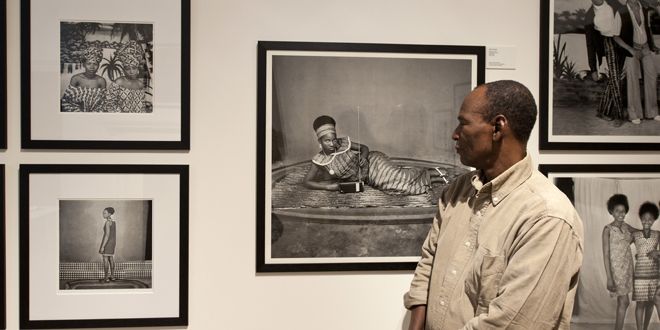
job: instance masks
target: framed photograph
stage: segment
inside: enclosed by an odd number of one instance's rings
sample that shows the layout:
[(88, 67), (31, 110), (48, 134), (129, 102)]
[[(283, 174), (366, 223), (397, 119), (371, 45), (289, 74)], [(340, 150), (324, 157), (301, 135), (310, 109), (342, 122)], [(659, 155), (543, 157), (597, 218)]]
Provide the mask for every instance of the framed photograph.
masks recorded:
[[(629, 52), (619, 46), (610, 35), (610, 30), (594, 24), (594, 6), (590, 0), (541, 0), (540, 58), (539, 145), (541, 150), (660, 150), (660, 119), (657, 102), (657, 93), (652, 86), (658, 85), (656, 79), (637, 83), (641, 71), (660, 72), (660, 57), (647, 50), (648, 59), (641, 65), (631, 57)], [(659, 40), (655, 44), (660, 45), (660, 18), (654, 9), (645, 7), (652, 2), (642, 0), (649, 40)], [(620, 11), (629, 16), (628, 8), (616, 0), (605, 0), (602, 13), (613, 15)], [(603, 19), (611, 23), (615, 17), (602, 14), (611, 19)], [(622, 25), (621, 32), (629, 26)]]
[(0, 15), (3, 19), (3, 22), (0, 26), (0, 149), (6, 149), (7, 145), (7, 45), (6, 26), (7, 22), (6, 17), (6, 0), (0, 0)]
[(31, 149), (171, 149), (188, 150), (190, 130), (189, 88), (190, 52), (190, 2), (186, 0), (148, 0), (136, 2), (129, 0), (108, 1), (94, 0), (21, 0), (21, 45), (22, 103), (21, 130), (22, 148)]
[(6, 189), (5, 186), (5, 166), (0, 164), (0, 329), (6, 329), (6, 251), (5, 208)]
[[(635, 328), (635, 304), (648, 303), (653, 307), (653, 298), (658, 282), (658, 260), (647, 252), (657, 250), (660, 239), (660, 224), (657, 220), (660, 197), (660, 171), (657, 165), (627, 165), (540, 165), (540, 171), (547, 175), (572, 201), (583, 223), (584, 235), (583, 260), (572, 322), (575, 329), (612, 328), (617, 320), (617, 309), (626, 307), (617, 305), (619, 299), (631, 302), (625, 313), (625, 318), (619, 320), (628, 327)], [(653, 315), (651, 329), (659, 326), (657, 319)]]
[(393, 44), (320, 43), (260, 41), (258, 45), (257, 248), (257, 272), (376, 270), (413, 269), (421, 254), (421, 247), (437, 211), (437, 201), (442, 188), (460, 174), (467, 172), (455, 153), (452, 135), (463, 98), (477, 85), (485, 81), (485, 48), (480, 46), (407, 45)]
[(20, 325), (21, 329), (153, 326), (181, 326), (188, 323), (188, 165), (20, 165)]

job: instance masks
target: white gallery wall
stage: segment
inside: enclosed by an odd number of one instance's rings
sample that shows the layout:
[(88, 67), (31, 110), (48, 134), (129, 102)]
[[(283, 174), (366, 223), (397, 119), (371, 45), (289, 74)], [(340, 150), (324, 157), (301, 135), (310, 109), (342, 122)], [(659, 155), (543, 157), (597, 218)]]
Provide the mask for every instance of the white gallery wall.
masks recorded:
[[(232, 0), (191, 0), (191, 72), (190, 76), (191, 148), (190, 152), (70, 151), (20, 151), (20, 61), (19, 0), (8, 0), (8, 149), (0, 154), (0, 163), (6, 164), (7, 264), (7, 329), (18, 329), (18, 168), (20, 163), (143, 164), (190, 164), (190, 199), (189, 330), (214, 329), (361, 329), (394, 330), (407, 329), (408, 314), (402, 305), (402, 295), (407, 290), (413, 271), (381, 272), (299, 273), (255, 274), (256, 134), (257, 40), (294, 41), (511, 46), (516, 48), (516, 70), (486, 70), (486, 80), (513, 79), (526, 84), (537, 98), (539, 94), (539, 2), (527, 0), (480, 0), (458, 1), (434, 0)], [(538, 128), (534, 129), (529, 147), (535, 163), (605, 163), (660, 164), (660, 152), (538, 152)]]

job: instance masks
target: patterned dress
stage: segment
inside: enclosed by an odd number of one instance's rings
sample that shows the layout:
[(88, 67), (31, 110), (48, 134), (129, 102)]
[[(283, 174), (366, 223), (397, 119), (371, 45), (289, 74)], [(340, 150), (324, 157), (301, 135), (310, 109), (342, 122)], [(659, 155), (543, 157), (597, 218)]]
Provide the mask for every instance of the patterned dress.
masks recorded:
[(633, 296), (633, 301), (653, 301), (658, 282), (660, 268), (657, 260), (646, 255), (650, 252), (656, 250), (660, 241), (660, 232), (652, 230), (648, 238), (644, 237), (643, 231), (636, 231), (632, 233), (635, 246), (637, 251), (636, 258), (636, 262), (634, 267)]
[(62, 96), (61, 103), (61, 112), (101, 112), (105, 111), (104, 105), (106, 97), (106, 88), (75, 87), (69, 85)]
[(633, 268), (633, 260), (630, 245), (633, 239), (632, 235), (625, 225), (618, 227), (608, 223), (609, 232), (610, 262), (611, 272), (616, 290), (615, 292), (611, 292), (610, 295), (615, 296), (628, 295), (632, 290)]
[(129, 89), (112, 82), (108, 88), (106, 102), (106, 111), (109, 112), (136, 113), (140, 113), (151, 112), (151, 110), (148, 106), (149, 102), (145, 101), (145, 91), (142, 89)]
[(377, 151), (370, 151), (367, 162), (360, 158), (358, 152), (351, 149), (350, 137), (338, 139), (341, 147), (336, 152), (326, 156), (322, 151), (312, 158), (312, 162), (326, 169), (330, 175), (342, 181), (356, 181), (366, 179), (367, 185), (392, 195), (419, 195), (427, 192), (430, 186), (430, 178), (426, 170), (422, 168), (400, 166), (389, 159), (387, 155)]

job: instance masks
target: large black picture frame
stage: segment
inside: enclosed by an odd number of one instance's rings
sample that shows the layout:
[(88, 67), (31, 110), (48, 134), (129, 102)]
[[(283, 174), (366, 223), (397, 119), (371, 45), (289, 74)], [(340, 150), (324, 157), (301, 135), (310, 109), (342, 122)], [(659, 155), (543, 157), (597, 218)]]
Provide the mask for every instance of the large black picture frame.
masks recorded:
[[(589, 9), (591, 2), (583, 0), (571, 1), (561, 1), (558, 6), (555, 0), (540, 0), (540, 40), (539, 139), (540, 150), (660, 150), (660, 135), (657, 121), (643, 119), (641, 125), (634, 125), (628, 120), (620, 121), (609, 121), (597, 117), (596, 108), (606, 85), (605, 66), (599, 66), (601, 80), (597, 82), (591, 78), (585, 35), (584, 13)], [(626, 85), (622, 82), (621, 93), (626, 94)]]
[[(596, 324), (614, 326), (617, 312), (617, 300), (612, 297), (607, 285), (607, 274), (603, 266), (605, 256), (603, 240), (605, 228), (613, 229), (609, 226), (614, 222), (615, 212), (610, 212), (608, 200), (616, 194), (626, 195), (625, 204), (620, 199), (612, 205), (612, 210), (617, 204), (625, 206), (625, 213), (623, 221), (636, 231), (642, 229), (639, 212), (643, 204), (648, 202), (658, 207), (660, 202), (660, 168), (655, 164), (540, 164), (539, 170), (551, 179), (558, 188), (564, 192), (573, 203), (582, 221), (583, 233), (583, 259), (577, 291), (576, 302), (571, 322), (579, 328), (588, 328)], [(634, 271), (634, 265), (637, 261), (633, 236), (630, 242), (618, 246), (629, 246), (630, 252), (630, 289), (632, 294)], [(611, 262), (612, 273), (615, 267), (625, 268), (625, 254), (620, 250), (616, 253), (617, 267)], [(634, 307), (630, 305), (625, 318), (625, 324), (635, 324)], [(660, 230), (660, 222), (656, 220), (651, 229), (655, 231)], [(624, 281), (618, 280), (619, 286), (622, 293), (625, 286)], [(621, 233), (615, 237), (622, 238)]]
[(7, 149), (7, 39), (6, 0), (0, 0), (0, 17), (4, 18), (3, 24), (0, 24), (0, 149)]
[[(50, 7), (54, 1), (32, 0), (21, 0), (21, 73), (21, 147), (25, 149), (125, 149), (190, 150), (190, 0), (149, 1), (138, 6), (131, 3), (111, 3), (98, 0), (84, 1), (72, 8)], [(102, 75), (116, 74), (123, 75), (121, 62), (109, 52), (132, 40), (151, 40), (142, 46), (146, 53), (147, 62), (139, 72), (153, 72), (142, 81), (147, 86), (143, 95), (148, 113), (138, 114), (95, 112), (77, 113), (64, 111), (65, 107), (60, 104), (65, 87), (62, 82), (70, 76), (71, 70), (81, 70), (80, 57), (68, 56), (80, 52), (80, 42), (76, 41), (73, 46), (49, 40), (59, 40), (66, 23), (73, 24), (87, 24), (95, 26), (91, 33), (84, 34), (82, 40), (86, 42), (102, 42), (100, 37), (93, 41), (87, 37), (112, 25), (113, 35), (120, 41), (103, 45), (104, 55), (101, 65), (113, 65), (96, 72)], [(120, 7), (131, 7), (133, 11), (144, 11), (144, 24), (122, 16)], [(128, 31), (147, 24), (161, 29), (146, 33), (151, 39), (144, 39), (145, 33)], [(114, 31), (116, 25), (124, 25), (126, 31)], [(111, 76), (107, 80), (114, 81), (119, 79)]]
[[(451, 179), (466, 170), (455, 155), (451, 133), (455, 127), (457, 114), (464, 97), (475, 87), (485, 81), (485, 46), (475, 46), (301, 42), (258, 41), (257, 132), (256, 271), (261, 272), (404, 270), (414, 269), (421, 252), (420, 248), (437, 208), (435, 196), (428, 196), (428, 202), (421, 207), (406, 207), (406, 199), (389, 196), (365, 185), (365, 193), (356, 194), (308, 190), (295, 178), (310, 163), (308, 158), (319, 151), (312, 125), (313, 118), (323, 113), (338, 118), (337, 134), (359, 141), (369, 138), (370, 150), (388, 150), (394, 161), (405, 166), (435, 167), (445, 165)], [(392, 208), (364, 207), (373, 196), (367, 193), (379, 194), (397, 206)], [(290, 193), (279, 191), (276, 185), (291, 180)], [(330, 199), (328, 208), (318, 204), (317, 194)], [(359, 230), (383, 232), (359, 238)], [(290, 198), (283, 204), (274, 195)], [(384, 241), (395, 241), (395, 247), (388, 246)], [(332, 199), (345, 204), (333, 204)], [(409, 198), (427, 198), (421, 195)]]
[[(184, 326), (188, 324), (188, 262), (189, 170), (187, 165), (66, 165), (20, 164), (19, 269), (20, 327), (25, 329), (163, 326)], [(63, 223), (70, 220), (62, 218), (62, 201), (85, 199), (94, 202), (100, 200), (116, 200), (118, 195), (120, 200), (153, 200), (154, 211), (149, 210), (149, 216), (160, 214), (156, 220), (160, 226), (151, 226), (151, 220), (140, 228), (149, 234), (138, 243), (148, 247), (142, 267), (137, 261), (125, 260), (125, 268), (119, 268), (120, 259), (116, 259), (118, 270), (116, 283), (122, 285), (148, 274), (149, 286), (132, 286), (136, 290), (112, 291), (121, 287), (99, 287), (94, 272), (98, 279), (98, 261), (75, 261), (70, 268), (64, 268), (62, 261), (63, 249), (71, 240), (63, 240)], [(66, 274), (90, 282), (82, 290), (62, 289), (62, 282), (70, 279)], [(123, 223), (117, 219), (117, 228), (122, 225), (127, 227), (134, 218), (126, 216)], [(95, 310), (82, 308), (95, 302), (106, 307)], [(93, 251), (82, 252), (98, 253), (98, 244), (93, 242)], [(117, 229), (117, 244), (121, 244), (121, 231)], [(125, 245), (136, 245), (135, 241), (123, 240)], [(46, 226), (50, 231), (39, 231), (38, 226)], [(44, 283), (49, 283), (47, 290), (40, 287)], [(94, 213), (100, 214), (102, 209), (95, 208)], [(41, 267), (47, 263), (56, 267)], [(121, 317), (106, 317), (109, 313)], [(43, 301), (51, 301), (47, 307)], [(124, 269), (124, 276), (118, 269)], [(129, 307), (137, 302), (139, 306)], [(60, 281), (52, 281), (55, 276)], [(87, 235), (78, 237), (83, 240)], [(160, 253), (151, 253), (152, 249)]]
[(5, 164), (0, 164), (0, 236), (0, 328), (6, 329), (6, 195), (5, 172)]

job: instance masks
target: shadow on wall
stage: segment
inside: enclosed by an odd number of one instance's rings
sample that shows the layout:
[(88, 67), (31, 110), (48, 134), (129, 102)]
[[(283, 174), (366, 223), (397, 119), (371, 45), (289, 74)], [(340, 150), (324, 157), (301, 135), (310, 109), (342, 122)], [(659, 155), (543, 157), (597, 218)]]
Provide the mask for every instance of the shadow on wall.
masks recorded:
[(411, 316), (411, 312), (409, 310), (405, 309), (404, 319), (403, 319), (401, 327), (402, 330), (408, 330), (409, 325)]
[(61, 200), (59, 212), (59, 234), (60, 262), (94, 262), (99, 261), (99, 249), (103, 235), (103, 228), (105, 221), (103, 217), (103, 210), (107, 207), (112, 207), (116, 210), (113, 218), (116, 222), (116, 242), (115, 257), (116, 261), (138, 261), (151, 260), (151, 200)]

